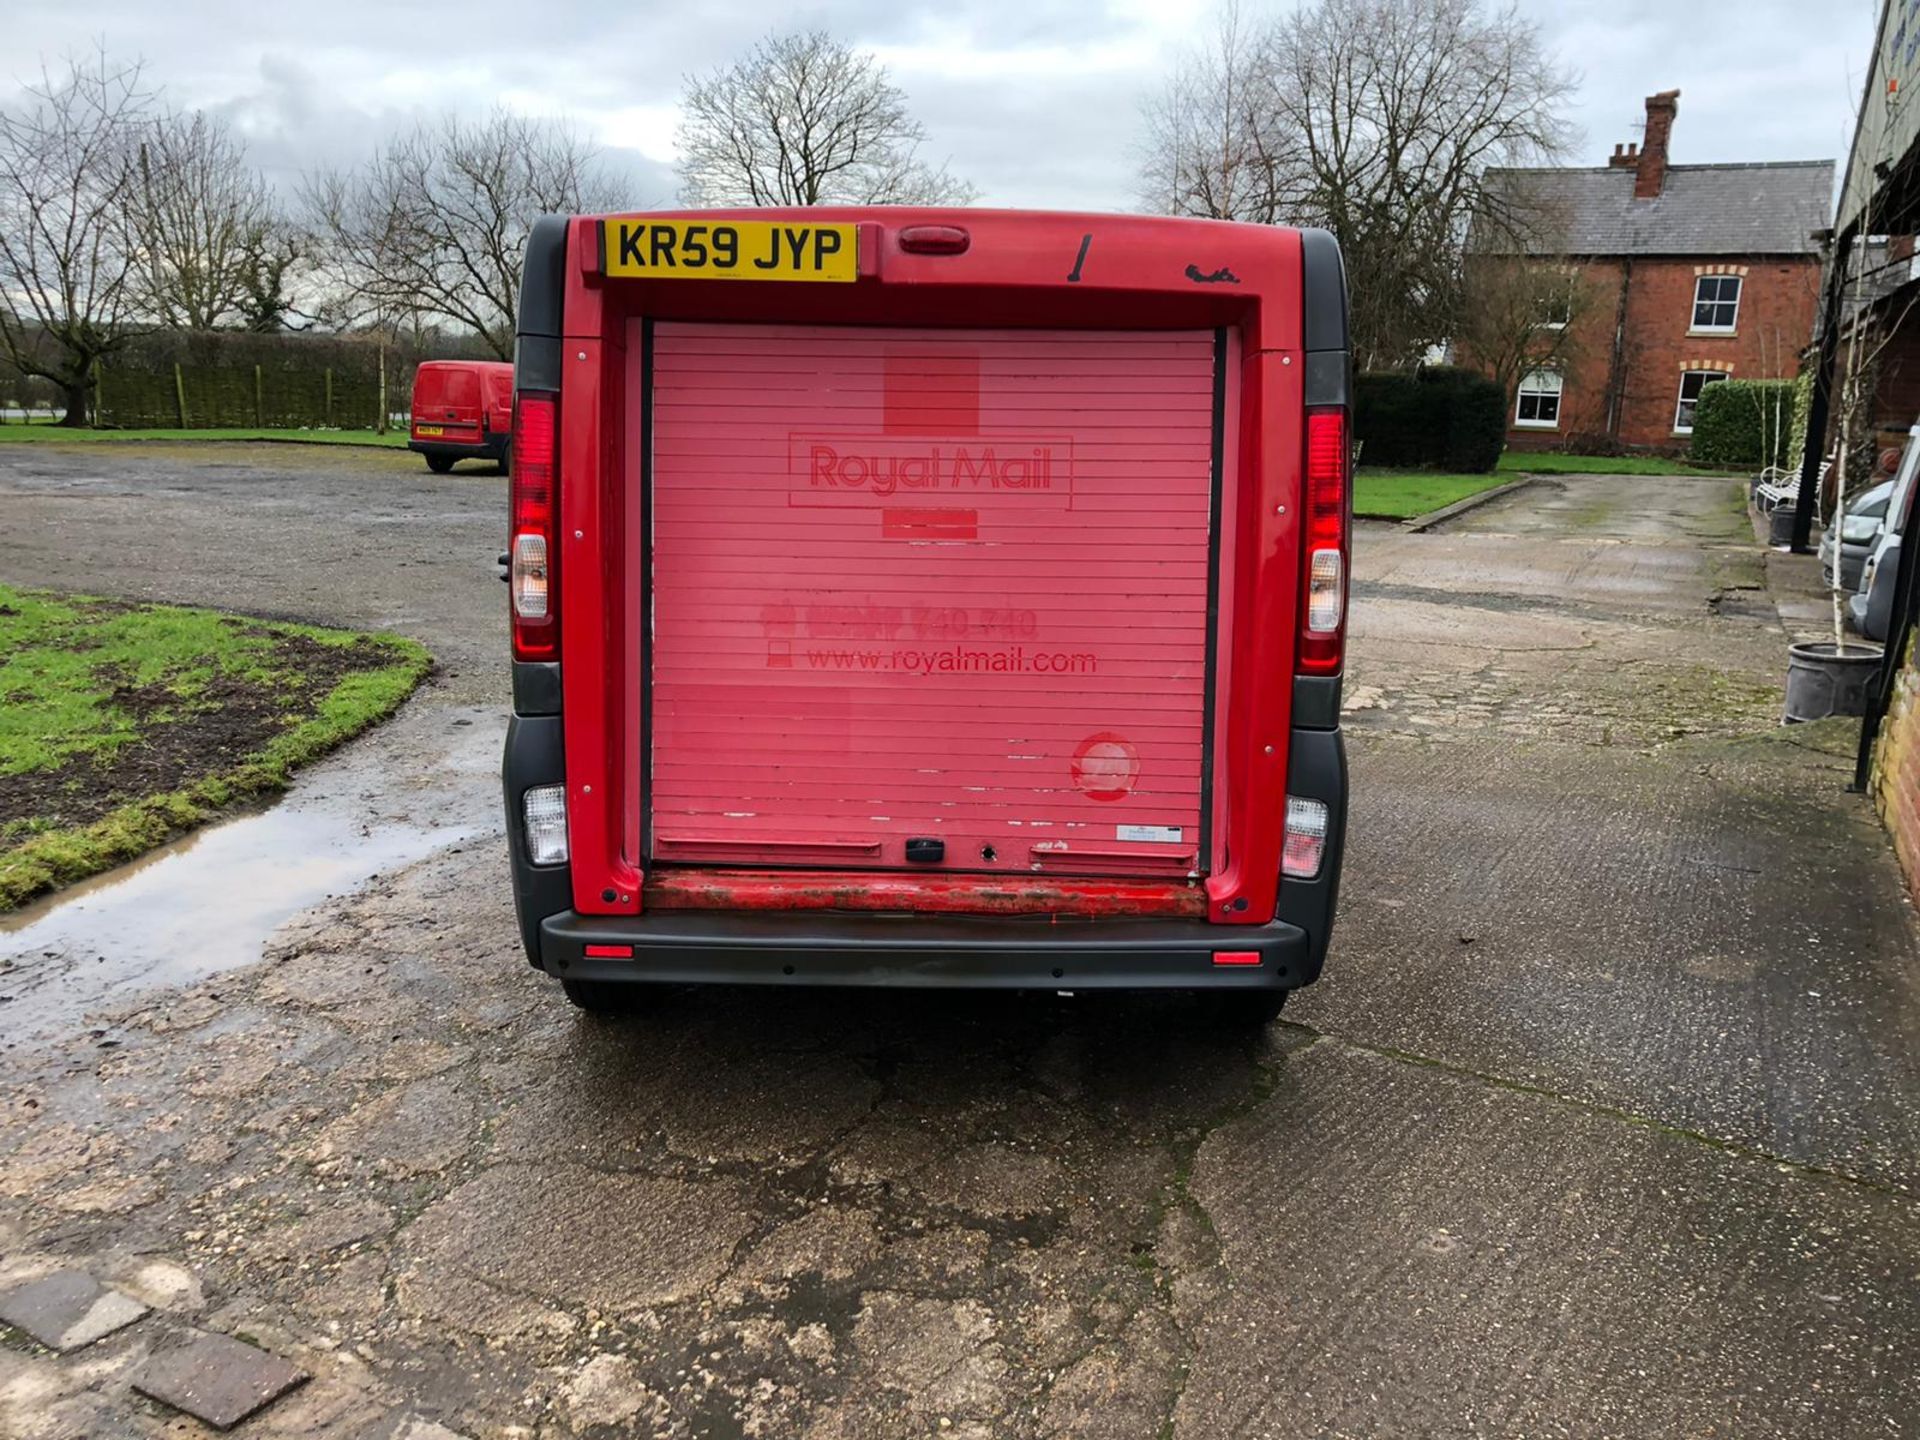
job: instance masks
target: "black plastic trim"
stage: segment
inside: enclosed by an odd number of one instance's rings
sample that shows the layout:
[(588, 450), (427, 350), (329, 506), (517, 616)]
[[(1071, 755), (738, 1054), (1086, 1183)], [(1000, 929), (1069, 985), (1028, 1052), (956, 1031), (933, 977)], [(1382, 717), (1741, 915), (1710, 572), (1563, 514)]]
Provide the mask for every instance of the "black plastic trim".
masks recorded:
[(1303, 348), (1307, 351), (1345, 351), (1349, 348), (1347, 290), (1343, 259), (1335, 235), (1323, 229), (1308, 228), (1301, 231), (1303, 278)]
[(514, 359), (516, 391), (558, 392), (561, 386), (567, 220), (565, 216), (549, 215), (537, 218), (529, 234), (523, 267)]
[(563, 697), (560, 662), (514, 662), (512, 666), (513, 711), (520, 716), (556, 716), (561, 713)]
[(1211, 400), (1210, 479), (1202, 707), (1201, 796), (1198, 851), (1203, 871), (1212, 869), (1214, 743), (1217, 689), (1218, 643), (1223, 516), (1227, 353), (1228, 332), (1223, 326), (1215, 330), (1213, 391)]
[(524, 791), (538, 785), (564, 783), (565, 776), (562, 720), (557, 716), (515, 715), (509, 721), (502, 766), (503, 796), (516, 915), (529, 963), (540, 965), (542, 921), (568, 910), (572, 903), (570, 865), (534, 866), (526, 849), (522, 812)]
[(568, 218), (560, 215), (543, 215), (536, 219), (529, 233), (524, 263), (516, 331), (519, 336), (544, 336), (557, 338), (563, 335), (563, 317)]
[(522, 336), (515, 340), (515, 391), (524, 392), (558, 393), (561, 385), (562, 341), (556, 337)]
[(1304, 404), (1309, 407), (1346, 406), (1350, 404), (1351, 378), (1350, 357), (1346, 351), (1307, 351), (1304, 356)]
[(490, 435), (476, 443), (428, 441), (409, 439), (405, 448), (425, 456), (446, 456), (455, 459), (484, 459), (504, 463), (507, 457), (508, 437), (504, 434)]
[(1281, 879), (1275, 920), (1302, 931), (1308, 938), (1307, 957), (1302, 963), (1304, 975), (1293, 983), (1305, 985), (1318, 978), (1326, 953), (1334, 920), (1343, 855), (1348, 797), (1348, 778), (1341, 731), (1296, 728), (1292, 731), (1287, 789), (1289, 795), (1320, 800), (1330, 806), (1328, 842), (1319, 876), (1313, 880)]
[[(1319, 966), (1308, 936), (1290, 924), (1219, 926), (1200, 920), (1057, 921), (1046, 916), (1008, 918), (682, 910), (650, 912), (636, 917), (581, 917), (569, 911), (547, 919), (540, 929), (545, 970), (574, 979), (660, 983), (866, 986), (896, 988), (1224, 989), (1269, 990), (1293, 988)], [(1223, 950), (1259, 953), (1259, 965), (1216, 966), (1212, 954)], [(632, 945), (633, 958), (586, 958), (585, 945)]]
[(1301, 729), (1330, 730), (1337, 728), (1340, 716), (1342, 681), (1340, 676), (1300, 676), (1294, 678), (1291, 717), (1293, 726)]

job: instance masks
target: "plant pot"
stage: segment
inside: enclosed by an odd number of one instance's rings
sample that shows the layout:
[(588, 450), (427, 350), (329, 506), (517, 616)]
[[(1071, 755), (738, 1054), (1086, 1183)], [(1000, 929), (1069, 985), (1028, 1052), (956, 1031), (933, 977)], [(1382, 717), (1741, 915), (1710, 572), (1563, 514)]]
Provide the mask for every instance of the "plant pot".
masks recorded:
[(1794, 643), (1790, 648), (1783, 723), (1791, 724), (1837, 716), (1862, 716), (1866, 710), (1869, 692), (1882, 662), (1882, 647), (1864, 641), (1850, 642), (1842, 653), (1831, 641)]
[(1769, 545), (1779, 547), (1790, 547), (1793, 541), (1797, 509), (1795, 505), (1783, 502), (1769, 511)]

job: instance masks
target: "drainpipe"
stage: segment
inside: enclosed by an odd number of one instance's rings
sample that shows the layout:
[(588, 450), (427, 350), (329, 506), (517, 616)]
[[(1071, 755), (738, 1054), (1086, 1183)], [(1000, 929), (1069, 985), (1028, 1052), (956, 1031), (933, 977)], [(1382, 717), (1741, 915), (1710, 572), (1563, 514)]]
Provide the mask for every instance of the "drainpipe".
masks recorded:
[(1809, 554), (1812, 517), (1818, 505), (1818, 469), (1825, 446), (1848, 266), (1855, 233), (1851, 227), (1838, 237), (1827, 281), (1821, 335), (1804, 444), (1791, 545), (1792, 553)]
[(1616, 311), (1616, 322), (1610, 358), (1607, 392), (1606, 434), (1616, 445), (1619, 441), (1620, 412), (1622, 408), (1622, 383), (1628, 302), (1633, 264), (1631, 257), (1625, 257), (1623, 261), (1622, 277)]

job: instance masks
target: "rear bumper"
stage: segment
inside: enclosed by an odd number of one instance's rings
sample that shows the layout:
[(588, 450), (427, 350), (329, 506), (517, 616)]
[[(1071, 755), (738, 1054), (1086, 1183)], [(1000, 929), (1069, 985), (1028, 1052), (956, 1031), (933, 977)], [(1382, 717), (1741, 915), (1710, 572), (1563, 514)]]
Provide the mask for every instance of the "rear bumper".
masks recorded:
[(481, 459), (504, 460), (508, 446), (508, 437), (504, 434), (489, 434), (476, 441), (424, 439), (408, 438), (407, 449), (423, 455), (451, 457), (455, 459)]
[[(935, 988), (1134, 989), (1138, 988), (1285, 989), (1300, 984), (1310, 958), (1310, 938), (1300, 928), (1279, 921), (1260, 927), (1219, 926), (1186, 920), (1050, 922), (1046, 917), (1002, 918), (692, 911), (657, 912), (638, 917), (579, 917), (570, 910), (547, 918), (540, 927), (540, 964), (548, 973), (573, 979), (688, 984), (806, 985)], [(1215, 965), (1215, 951), (1258, 955), (1259, 964)], [(631, 947), (631, 958), (588, 957), (589, 946)]]

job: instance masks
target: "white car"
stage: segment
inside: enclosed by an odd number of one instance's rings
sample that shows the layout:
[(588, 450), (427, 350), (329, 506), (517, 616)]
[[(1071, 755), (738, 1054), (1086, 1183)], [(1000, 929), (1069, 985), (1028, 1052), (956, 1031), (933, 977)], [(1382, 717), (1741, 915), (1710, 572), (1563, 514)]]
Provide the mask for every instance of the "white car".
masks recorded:
[(1860, 588), (1863, 565), (1880, 537), (1887, 510), (1897, 482), (1889, 479), (1848, 500), (1842, 524), (1828, 529), (1821, 543), (1820, 554), (1823, 583), (1831, 589), (1835, 583), (1835, 551), (1839, 552), (1839, 589), (1849, 594)]
[(1911, 438), (1897, 473), (1878, 536), (1864, 562), (1858, 591), (1848, 602), (1849, 616), (1854, 627), (1867, 639), (1885, 641), (1890, 627), (1902, 542), (1902, 531), (1913, 528), (1916, 470), (1920, 470), (1920, 443)]

